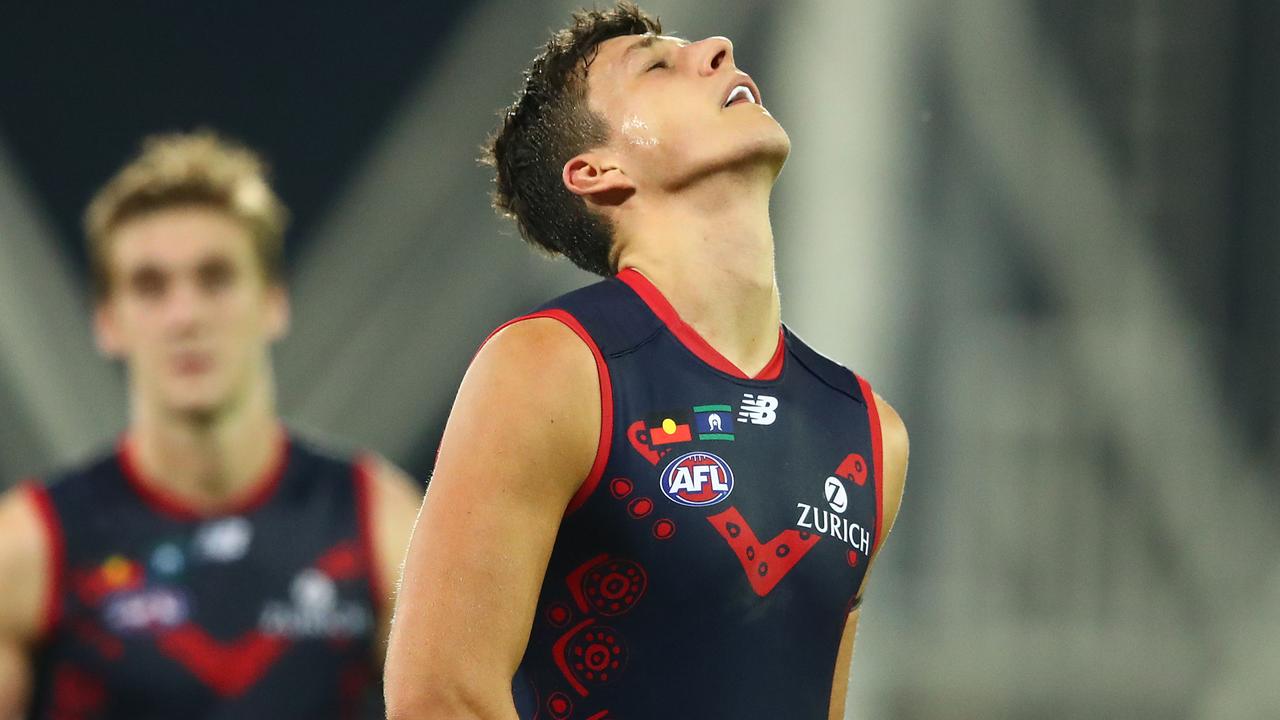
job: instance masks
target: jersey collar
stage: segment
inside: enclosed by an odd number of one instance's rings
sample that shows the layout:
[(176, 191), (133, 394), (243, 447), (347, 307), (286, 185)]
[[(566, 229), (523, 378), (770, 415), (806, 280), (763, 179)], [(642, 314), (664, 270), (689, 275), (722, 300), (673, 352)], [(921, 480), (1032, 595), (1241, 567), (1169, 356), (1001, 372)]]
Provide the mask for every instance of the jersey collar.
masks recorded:
[(785, 344), (783, 332), (779, 327), (777, 348), (771, 360), (754, 376), (748, 375), (726, 358), (709, 343), (691, 326), (684, 321), (657, 287), (635, 268), (626, 268), (617, 274), (616, 278), (631, 288), (682, 344), (698, 358), (715, 369), (740, 379), (762, 381), (776, 380), (781, 374), (785, 359)]

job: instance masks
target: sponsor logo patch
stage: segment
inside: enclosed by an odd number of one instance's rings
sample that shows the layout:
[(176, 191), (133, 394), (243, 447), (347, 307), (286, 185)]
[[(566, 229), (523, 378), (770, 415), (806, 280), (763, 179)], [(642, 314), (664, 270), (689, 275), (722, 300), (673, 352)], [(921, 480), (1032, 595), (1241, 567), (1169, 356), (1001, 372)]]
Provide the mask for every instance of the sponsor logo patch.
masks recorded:
[(757, 395), (746, 393), (743, 397), (738, 416), (738, 420), (758, 425), (771, 425), (776, 421), (779, 402), (776, 397), (767, 395)]
[(118, 633), (150, 631), (173, 627), (185, 622), (189, 615), (190, 604), (184, 592), (170, 588), (152, 588), (143, 590), (120, 593), (109, 598), (103, 609), (103, 618), (106, 626)]
[(695, 422), (699, 440), (708, 440), (731, 441), (735, 440), (734, 431), (734, 419), (732, 407), (728, 405), (702, 405), (692, 407), (695, 414)]
[(831, 509), (837, 513), (842, 513), (848, 508), (848, 493), (839, 478), (832, 476), (827, 478), (824, 489), (824, 494)]
[(218, 563), (234, 562), (244, 557), (251, 543), (253, 530), (249, 521), (242, 517), (229, 517), (208, 523), (197, 531), (194, 541), (197, 555), (208, 561)]
[(291, 602), (273, 601), (267, 603), (260, 616), (259, 627), (263, 632), (297, 638), (306, 637), (347, 638), (360, 636), (371, 630), (373, 622), (369, 612), (364, 606), (354, 602), (342, 602), (333, 579), (317, 569), (306, 569), (295, 576), (290, 587)]
[(717, 504), (727, 498), (733, 489), (734, 481), (733, 474), (727, 463), (717, 455), (704, 452), (692, 452), (680, 456), (671, 461), (660, 476), (660, 488), (665, 495), (674, 502), (691, 507), (703, 507)]

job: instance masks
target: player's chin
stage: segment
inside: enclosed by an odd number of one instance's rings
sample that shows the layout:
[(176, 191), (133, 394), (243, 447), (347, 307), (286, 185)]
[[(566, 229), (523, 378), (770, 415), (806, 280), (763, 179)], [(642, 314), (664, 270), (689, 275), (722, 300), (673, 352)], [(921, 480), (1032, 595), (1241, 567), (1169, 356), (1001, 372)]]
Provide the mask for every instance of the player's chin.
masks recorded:
[(779, 124), (776, 132), (761, 139), (758, 150), (759, 154), (764, 158), (774, 161), (779, 172), (789, 155), (791, 148), (791, 142), (789, 136)]
[(755, 167), (774, 178), (781, 170), (790, 153), (791, 145), (789, 137), (780, 126), (775, 126), (776, 132), (765, 131), (747, 138), (736, 150), (734, 164), (745, 167)]
[(171, 413), (196, 419), (215, 417), (230, 401), (230, 392), (225, 388), (223, 383), (205, 382), (207, 383), (187, 383), (181, 387), (172, 389), (167, 395), (167, 405)]

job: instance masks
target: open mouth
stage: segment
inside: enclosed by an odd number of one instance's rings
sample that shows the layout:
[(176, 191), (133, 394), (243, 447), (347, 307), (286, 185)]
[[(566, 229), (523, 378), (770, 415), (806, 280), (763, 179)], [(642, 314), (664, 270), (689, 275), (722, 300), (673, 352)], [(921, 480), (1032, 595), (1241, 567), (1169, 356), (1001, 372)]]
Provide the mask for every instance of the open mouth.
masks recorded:
[(735, 105), (744, 103), (759, 104), (755, 94), (750, 87), (744, 84), (738, 84), (730, 92), (722, 107), (726, 108)]
[(204, 374), (213, 368), (213, 357), (206, 353), (182, 353), (173, 358), (172, 363), (173, 368), (180, 376), (190, 376)]

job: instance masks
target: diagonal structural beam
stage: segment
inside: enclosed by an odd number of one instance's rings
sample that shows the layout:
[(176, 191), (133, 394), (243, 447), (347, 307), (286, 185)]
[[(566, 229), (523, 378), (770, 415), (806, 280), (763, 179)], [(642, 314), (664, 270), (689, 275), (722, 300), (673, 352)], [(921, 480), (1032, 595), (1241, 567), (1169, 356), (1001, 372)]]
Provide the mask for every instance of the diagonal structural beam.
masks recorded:
[(73, 460), (105, 442), (123, 426), (124, 403), (121, 377), (96, 355), (92, 345), (87, 301), (88, 295), (59, 251), (52, 231), (36, 209), (39, 205), (31, 191), (25, 186), (4, 142), (0, 140), (0, 252), (0, 349), (0, 481), (0, 487), (22, 475), (45, 471), (50, 461), (59, 464)]
[[(1237, 642), (1263, 626), (1280, 627), (1280, 606), (1275, 601), (1275, 563), (1266, 563), (1267, 574), (1257, 576), (1257, 559), (1273, 557), (1280, 535), (1260, 486), (1261, 468), (1250, 462), (1234, 422), (1205, 380), (1212, 365), (1199, 331), (1179, 307), (1179, 300), (1143, 227), (1124, 204), (1125, 190), (1100, 150), (1106, 145), (1098, 140), (1058, 64), (1028, 60), (1044, 57), (1025, 4), (1012, 0), (978, 0), (948, 14), (947, 51), (958, 101), (978, 146), (1035, 232), (1024, 235), (1028, 246), (1053, 273), (1056, 293), (1067, 301), (1076, 365), (1089, 375), (1100, 416), (1115, 435), (1133, 473), (1177, 543), (1171, 549), (1187, 569), (1186, 582), (1199, 605), (1214, 615), (1206, 634), (1218, 642), (1206, 651), (1228, 658), (1207, 668), (1210, 688), (1202, 697), (1228, 697), (1202, 709), (1202, 717), (1242, 717), (1240, 670), (1249, 667), (1250, 677), (1274, 677), (1280, 669), (1277, 653), (1249, 653), (1256, 643)], [(1227, 683), (1239, 693), (1213, 691)], [(1251, 665), (1256, 658), (1269, 662), (1263, 669)], [(1260, 681), (1249, 692), (1264, 690)]]

